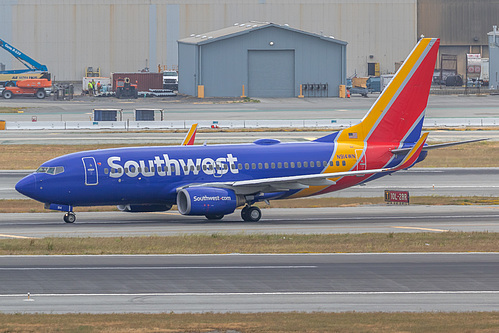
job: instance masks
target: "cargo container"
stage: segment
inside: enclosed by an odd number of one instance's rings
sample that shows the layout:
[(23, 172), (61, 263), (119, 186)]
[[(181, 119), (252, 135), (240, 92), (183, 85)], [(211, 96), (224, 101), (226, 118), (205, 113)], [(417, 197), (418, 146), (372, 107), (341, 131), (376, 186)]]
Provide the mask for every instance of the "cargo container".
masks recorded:
[(122, 79), (129, 78), (132, 84), (137, 84), (138, 88), (138, 91), (149, 91), (149, 89), (163, 89), (163, 73), (139, 72), (133, 72), (127, 73), (121, 72), (119, 73), (112, 73), (112, 79), (113, 91), (116, 91), (116, 81), (121, 78)]

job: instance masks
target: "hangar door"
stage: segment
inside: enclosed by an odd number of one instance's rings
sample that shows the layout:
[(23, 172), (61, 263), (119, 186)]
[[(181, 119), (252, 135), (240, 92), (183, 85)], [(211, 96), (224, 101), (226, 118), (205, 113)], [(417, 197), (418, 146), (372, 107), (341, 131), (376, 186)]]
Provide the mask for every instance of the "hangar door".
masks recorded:
[(248, 54), (248, 96), (257, 97), (295, 97), (294, 83), (295, 77), (295, 61), (294, 50), (275, 50), (255, 51), (250, 50)]

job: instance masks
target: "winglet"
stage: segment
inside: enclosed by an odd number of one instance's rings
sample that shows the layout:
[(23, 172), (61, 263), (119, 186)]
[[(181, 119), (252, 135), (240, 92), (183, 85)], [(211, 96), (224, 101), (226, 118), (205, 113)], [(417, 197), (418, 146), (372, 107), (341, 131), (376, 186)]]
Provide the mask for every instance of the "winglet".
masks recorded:
[(419, 156), (423, 148), (429, 133), (425, 132), (416, 143), (403, 160), (398, 166), (393, 169), (395, 170), (399, 170), (408, 168), (415, 163)]
[(196, 123), (194, 124), (193, 124), (188, 132), (185, 137), (181, 145), (184, 146), (189, 145), (193, 145), (195, 140), (195, 136), (197, 131), (197, 128), (198, 124)]

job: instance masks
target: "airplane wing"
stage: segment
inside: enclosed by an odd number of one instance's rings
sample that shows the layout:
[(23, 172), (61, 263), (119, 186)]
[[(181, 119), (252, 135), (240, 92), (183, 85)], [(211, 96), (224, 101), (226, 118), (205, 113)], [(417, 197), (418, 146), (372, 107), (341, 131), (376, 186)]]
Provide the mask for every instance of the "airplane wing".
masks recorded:
[[(482, 141), (489, 140), (489, 138), (481, 138), (483, 139), (478, 139), (463, 141), (447, 143), (431, 145), (432, 146), (427, 146), (423, 147), (422, 151), (427, 151), (429, 150), (443, 148), (451, 146), (465, 144), (474, 142), (478, 142)], [(405, 154), (411, 150), (411, 148), (402, 148), (400, 149), (395, 149), (391, 150), (392, 153), (396, 155), (401, 155)]]
[(228, 182), (221, 182), (198, 184), (192, 184), (178, 188), (195, 187), (214, 187), (229, 188), (233, 190), (238, 194), (252, 194), (260, 192), (266, 193), (271, 192), (276, 192), (307, 188), (310, 186), (327, 186), (336, 184), (333, 179), (346, 176), (358, 176), (371, 175), (385, 172), (389, 173), (408, 168), (417, 160), (426, 140), (428, 133), (424, 133), (400, 164), (392, 168), (373, 169), (357, 171), (350, 171), (330, 173), (313, 174), (279, 177), (254, 179)]
[(181, 145), (184, 146), (189, 145), (193, 145), (195, 140), (195, 136), (197, 131), (197, 128), (198, 124), (196, 123), (197, 124), (193, 124), (188, 132), (185, 137)]

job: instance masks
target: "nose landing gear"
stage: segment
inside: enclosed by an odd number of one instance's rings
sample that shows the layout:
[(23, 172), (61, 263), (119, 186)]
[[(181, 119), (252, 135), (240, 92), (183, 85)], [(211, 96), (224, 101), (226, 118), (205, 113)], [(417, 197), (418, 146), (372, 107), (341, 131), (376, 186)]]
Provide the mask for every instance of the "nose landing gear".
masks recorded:
[(65, 214), (63, 218), (64, 222), (69, 223), (74, 223), (76, 220), (76, 216), (74, 212), (69, 212)]

